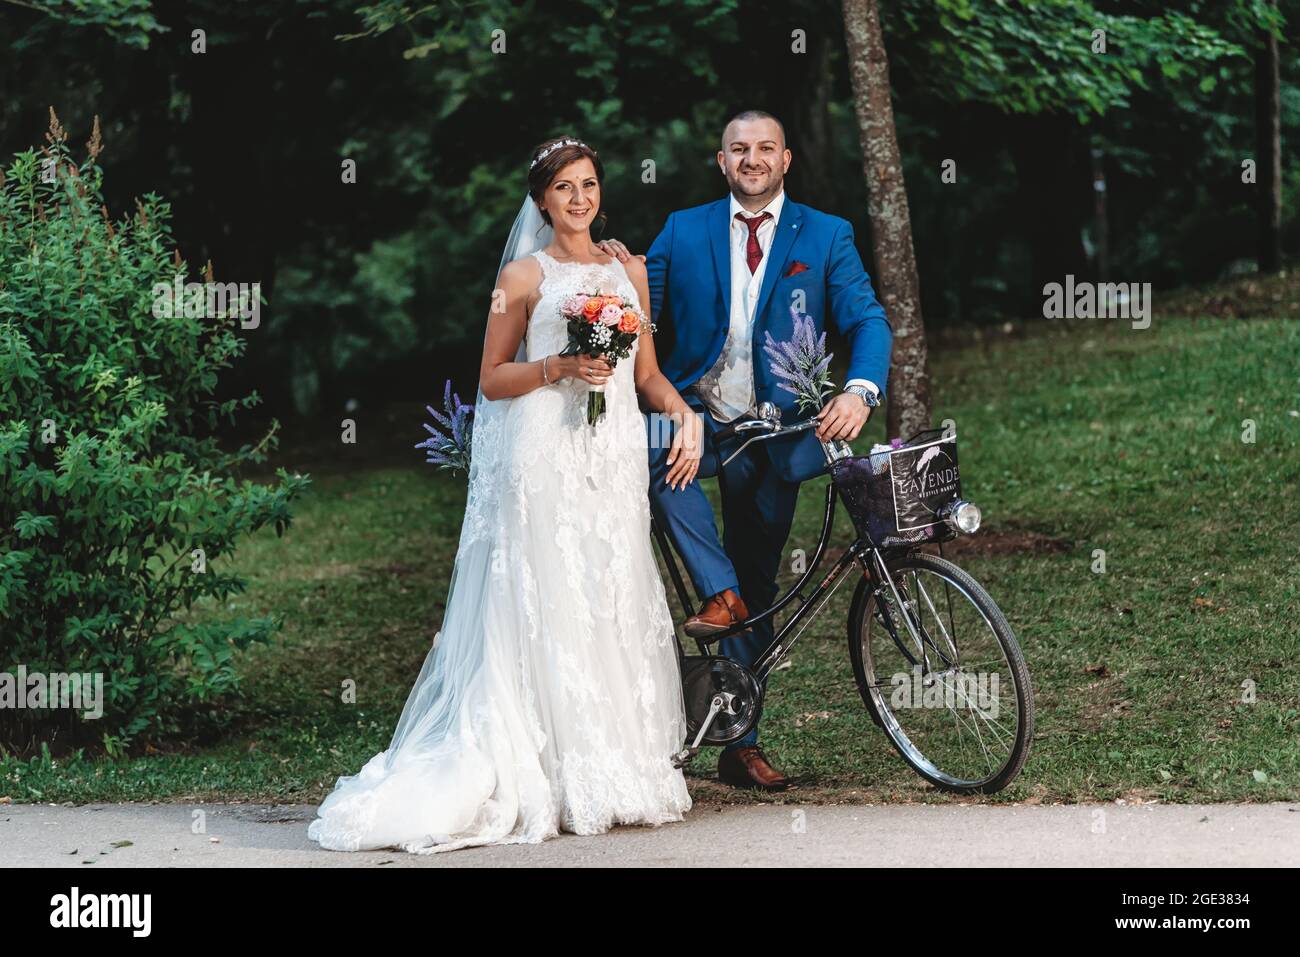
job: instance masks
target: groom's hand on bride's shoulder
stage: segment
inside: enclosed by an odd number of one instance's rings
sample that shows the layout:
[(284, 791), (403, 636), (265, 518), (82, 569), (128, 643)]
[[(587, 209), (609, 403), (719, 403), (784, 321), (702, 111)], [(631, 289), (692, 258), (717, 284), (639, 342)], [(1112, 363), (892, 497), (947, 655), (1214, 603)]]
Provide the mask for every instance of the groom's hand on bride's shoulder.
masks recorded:
[[(624, 244), (615, 239), (607, 239), (597, 243), (598, 248), (602, 249), (606, 254), (612, 256), (622, 262), (628, 262), (633, 256)], [(634, 257), (645, 262), (647, 256), (639, 254)]]
[(816, 416), (821, 421), (816, 431), (817, 438), (822, 441), (840, 439), (851, 442), (857, 438), (868, 420), (871, 410), (857, 394), (841, 393), (830, 400)]

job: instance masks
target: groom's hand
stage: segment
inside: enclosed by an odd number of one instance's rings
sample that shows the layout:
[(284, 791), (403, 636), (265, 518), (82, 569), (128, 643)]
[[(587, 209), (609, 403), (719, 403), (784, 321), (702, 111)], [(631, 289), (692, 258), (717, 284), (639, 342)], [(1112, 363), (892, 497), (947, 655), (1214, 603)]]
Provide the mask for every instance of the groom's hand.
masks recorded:
[(829, 441), (837, 439), (852, 441), (856, 439), (869, 418), (871, 408), (865, 404), (859, 396), (849, 393), (841, 393), (830, 400), (817, 416), (820, 421), (816, 434), (820, 441)]
[[(628, 262), (633, 256), (624, 244), (615, 239), (608, 239), (597, 243), (597, 246), (608, 255), (613, 256), (621, 262)], [(646, 256), (644, 255), (639, 255), (635, 256), (645, 262)]]

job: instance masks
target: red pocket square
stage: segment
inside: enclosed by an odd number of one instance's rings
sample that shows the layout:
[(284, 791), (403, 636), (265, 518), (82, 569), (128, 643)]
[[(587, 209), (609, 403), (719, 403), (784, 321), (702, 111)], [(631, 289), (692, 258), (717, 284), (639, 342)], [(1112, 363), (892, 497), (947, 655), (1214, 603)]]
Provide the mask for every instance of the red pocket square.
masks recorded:
[(804, 263), (799, 261), (793, 261), (788, 269), (782, 278), (785, 278), (796, 275), (807, 270), (811, 267)]

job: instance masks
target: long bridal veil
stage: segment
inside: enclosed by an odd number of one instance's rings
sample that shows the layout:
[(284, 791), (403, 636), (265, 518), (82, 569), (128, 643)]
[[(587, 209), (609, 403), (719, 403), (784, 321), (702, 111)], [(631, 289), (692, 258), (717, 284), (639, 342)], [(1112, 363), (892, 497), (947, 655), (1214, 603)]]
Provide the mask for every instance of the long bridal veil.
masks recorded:
[[(490, 596), (481, 592), (489, 580), (488, 569), (481, 564), (492, 557), (463, 546), (456, 555), (448, 591), (443, 626), (437, 635), (401, 715), (389, 748), (390, 754), (423, 742), (443, 738), (455, 711), (455, 693), (466, 687), (468, 674), (480, 664), (482, 647), (469, 615), (480, 615)], [(462, 546), (470, 544), (470, 526), (487, 491), (484, 479), (498, 475), (504, 464), (503, 455), (508, 437), (504, 432), (502, 420), (510, 399), (485, 400), (480, 386), (476, 395), (471, 436), (471, 453), (465, 523), (462, 529)], [(507, 263), (550, 245), (554, 230), (544, 222), (535, 201), (526, 193), (504, 246), (493, 287), (493, 304), (497, 303), (500, 275)], [(525, 360), (526, 342), (522, 336), (514, 361)]]
[[(546, 736), (528, 704), (492, 691), (514, 686), (518, 676), (510, 672), (528, 657), (517, 644), (528, 628), (518, 601), (505, 594), (510, 587), (509, 557), (487, 532), (501, 492), (500, 474), (507, 465), (511, 438), (507, 430), (511, 399), (485, 400), (480, 386), (475, 402), (466, 508), (448, 590), (443, 621), (407, 699), (388, 748), (371, 759), (356, 775), (342, 777), (321, 805), (307, 835), (328, 848), (351, 850), (396, 846), (415, 852), (441, 850), (498, 839), (515, 829), (521, 806), (545, 806), (550, 787), (541, 772), (518, 766), (508, 749), (511, 742), (529, 741), (540, 747)], [(505, 264), (550, 244), (553, 233), (527, 194), (512, 226), (497, 273), (497, 283)], [(522, 339), (515, 360), (523, 360), (527, 348)]]

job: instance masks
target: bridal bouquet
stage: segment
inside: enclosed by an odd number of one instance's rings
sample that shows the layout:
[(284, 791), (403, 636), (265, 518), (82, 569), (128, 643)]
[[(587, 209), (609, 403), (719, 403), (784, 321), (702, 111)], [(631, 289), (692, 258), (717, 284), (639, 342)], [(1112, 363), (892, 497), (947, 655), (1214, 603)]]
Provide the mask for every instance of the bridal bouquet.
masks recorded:
[[(597, 291), (591, 294), (579, 293), (569, 297), (561, 306), (561, 311), (567, 321), (569, 342), (561, 355), (585, 354), (602, 357), (613, 367), (621, 360), (628, 357), (637, 338), (644, 331), (654, 332), (654, 328), (637, 304), (617, 295), (604, 295)], [(587, 422), (594, 427), (605, 410), (604, 385), (590, 387), (587, 404)]]

